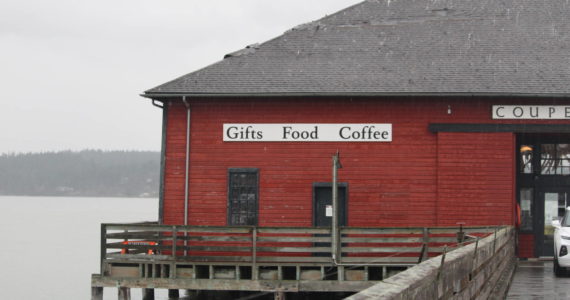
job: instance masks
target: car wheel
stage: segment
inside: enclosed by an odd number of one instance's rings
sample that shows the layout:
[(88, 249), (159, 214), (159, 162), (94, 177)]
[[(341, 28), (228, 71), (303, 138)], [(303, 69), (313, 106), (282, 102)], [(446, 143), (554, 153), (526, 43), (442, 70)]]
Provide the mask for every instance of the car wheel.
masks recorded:
[(561, 268), (558, 262), (558, 260), (555, 256), (553, 266), (554, 264), (553, 270), (556, 277), (560, 277), (565, 274), (563, 268)]

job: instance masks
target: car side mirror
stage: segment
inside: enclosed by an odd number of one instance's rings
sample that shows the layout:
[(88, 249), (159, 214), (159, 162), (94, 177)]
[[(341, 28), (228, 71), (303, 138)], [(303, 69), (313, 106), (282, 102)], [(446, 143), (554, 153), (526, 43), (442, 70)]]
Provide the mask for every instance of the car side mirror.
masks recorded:
[(560, 220), (553, 220), (552, 222), (552, 226), (556, 228), (561, 228), (561, 225)]

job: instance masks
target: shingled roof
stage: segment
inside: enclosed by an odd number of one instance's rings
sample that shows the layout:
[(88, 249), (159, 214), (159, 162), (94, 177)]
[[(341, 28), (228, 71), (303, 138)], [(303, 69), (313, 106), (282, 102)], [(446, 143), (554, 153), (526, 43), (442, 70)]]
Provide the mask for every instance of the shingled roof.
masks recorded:
[(175, 95), (232, 96), (311, 95), (521, 95), (570, 96), (570, 2), (566, 0), (368, 0), (314, 22), (299, 26), (270, 41), (227, 55), (222, 61), (146, 91), (144, 96), (156, 99)]

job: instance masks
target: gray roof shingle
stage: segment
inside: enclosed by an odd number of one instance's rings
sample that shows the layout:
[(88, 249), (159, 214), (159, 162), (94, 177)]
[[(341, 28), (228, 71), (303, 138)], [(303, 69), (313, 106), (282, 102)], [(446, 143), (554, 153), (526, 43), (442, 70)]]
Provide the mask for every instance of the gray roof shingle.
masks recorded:
[(144, 92), (146, 97), (156, 98), (170, 94), (193, 95), (341, 95), (423, 94), (525, 95), (570, 95), (570, 4), (568, 0), (368, 0), (317, 21), (297, 27), (274, 39), (228, 55), (222, 61)]

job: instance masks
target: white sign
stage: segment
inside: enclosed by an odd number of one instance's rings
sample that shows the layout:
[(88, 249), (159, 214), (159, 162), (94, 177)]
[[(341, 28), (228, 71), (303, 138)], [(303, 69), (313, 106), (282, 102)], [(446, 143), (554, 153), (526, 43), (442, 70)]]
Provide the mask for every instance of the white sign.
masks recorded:
[(332, 217), (333, 215), (333, 210), (332, 205), (326, 205), (325, 214), (326, 217)]
[(492, 119), (518, 119), (525, 120), (532, 119), (549, 120), (570, 119), (570, 106), (558, 106), (536, 105), (494, 105), (492, 108)]
[(223, 129), (223, 141), (228, 142), (392, 142), (392, 124), (224, 124)]

